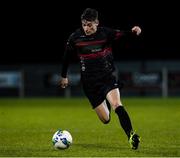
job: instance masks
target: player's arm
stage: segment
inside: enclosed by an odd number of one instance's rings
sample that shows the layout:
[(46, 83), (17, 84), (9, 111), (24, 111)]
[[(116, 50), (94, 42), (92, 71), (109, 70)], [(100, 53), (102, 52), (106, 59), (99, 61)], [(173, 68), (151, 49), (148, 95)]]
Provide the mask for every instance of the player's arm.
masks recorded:
[(66, 88), (68, 85), (68, 80), (67, 73), (69, 65), (70, 56), (70, 52), (68, 46), (69, 45), (67, 45), (65, 50), (63, 60), (62, 67), (61, 76), (59, 84), (61, 87), (62, 88)]
[(138, 26), (134, 26), (130, 29), (132, 30), (126, 31), (122, 31), (122, 35), (128, 38), (128, 37), (139, 36), (141, 33), (141, 28)]
[(68, 79), (67, 75), (68, 71), (69, 63), (73, 53), (75, 51), (71, 37), (70, 38), (67, 43), (66, 46), (63, 58), (62, 69), (61, 73), (61, 77), (59, 81), (59, 86), (60, 84), (61, 88), (65, 88), (67, 87), (69, 82)]
[(141, 34), (141, 28), (139, 26), (136, 26), (132, 27), (132, 29), (127, 31), (122, 30), (124, 31), (118, 30), (113, 30), (110, 32), (110, 36), (113, 40), (117, 40), (122, 38), (125, 37), (130, 37), (136, 35), (137, 36)]
[(59, 82), (60, 87), (62, 88), (66, 88), (67, 87), (69, 82), (68, 83), (68, 79), (67, 75), (70, 59), (70, 53), (71, 53), (68, 47), (69, 47), (67, 44), (66, 49), (64, 53), (62, 67), (61, 76)]

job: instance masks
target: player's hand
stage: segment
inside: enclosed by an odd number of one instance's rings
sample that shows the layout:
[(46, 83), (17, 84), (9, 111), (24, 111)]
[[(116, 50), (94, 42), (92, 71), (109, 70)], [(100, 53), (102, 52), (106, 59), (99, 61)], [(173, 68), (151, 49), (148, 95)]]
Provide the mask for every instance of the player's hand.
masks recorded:
[(139, 35), (141, 32), (141, 28), (139, 26), (135, 26), (131, 29), (133, 33), (134, 32), (137, 34), (135, 35)]
[(59, 86), (62, 88), (66, 88), (67, 87), (69, 82), (68, 79), (69, 78), (61, 78), (59, 82)]

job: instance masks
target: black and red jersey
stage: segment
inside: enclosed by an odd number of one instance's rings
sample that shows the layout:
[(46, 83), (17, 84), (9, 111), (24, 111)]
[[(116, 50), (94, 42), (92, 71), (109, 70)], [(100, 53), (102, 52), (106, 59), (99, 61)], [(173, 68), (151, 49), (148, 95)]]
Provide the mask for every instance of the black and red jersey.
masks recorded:
[(61, 75), (66, 78), (69, 62), (71, 58), (74, 53), (77, 55), (80, 60), (81, 72), (84, 75), (100, 74), (104, 74), (115, 71), (114, 70), (113, 58), (112, 53), (112, 45), (113, 41), (119, 39), (125, 35), (130, 33), (130, 31), (128, 32), (112, 29), (105, 27), (98, 27), (97, 32), (91, 35), (85, 35), (85, 34), (82, 28), (79, 29), (72, 33), (69, 38), (66, 46), (63, 63), (62, 71)]

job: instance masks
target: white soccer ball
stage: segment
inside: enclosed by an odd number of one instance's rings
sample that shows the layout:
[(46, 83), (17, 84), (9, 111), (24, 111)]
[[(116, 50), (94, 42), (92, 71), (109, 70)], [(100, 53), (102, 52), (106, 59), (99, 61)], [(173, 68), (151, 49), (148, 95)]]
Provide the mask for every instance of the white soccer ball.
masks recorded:
[(52, 138), (53, 145), (55, 149), (67, 149), (72, 143), (72, 137), (70, 133), (68, 131), (64, 130), (59, 130), (57, 131), (56, 131)]

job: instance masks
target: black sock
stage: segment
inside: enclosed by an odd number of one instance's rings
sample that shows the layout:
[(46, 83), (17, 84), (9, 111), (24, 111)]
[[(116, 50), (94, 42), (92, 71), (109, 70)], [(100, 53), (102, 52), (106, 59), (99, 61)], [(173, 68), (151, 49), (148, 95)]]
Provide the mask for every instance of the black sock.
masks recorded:
[(130, 135), (131, 131), (132, 131), (132, 127), (130, 119), (127, 112), (126, 111), (123, 106), (118, 106), (115, 110), (116, 114), (117, 114), (121, 125), (129, 139)]

